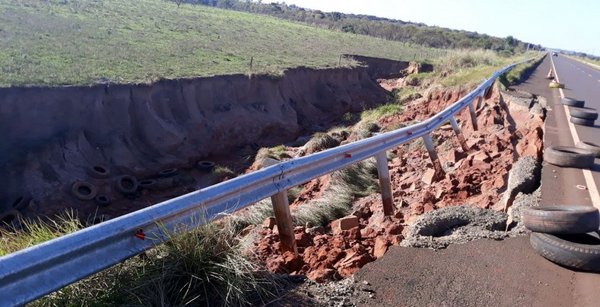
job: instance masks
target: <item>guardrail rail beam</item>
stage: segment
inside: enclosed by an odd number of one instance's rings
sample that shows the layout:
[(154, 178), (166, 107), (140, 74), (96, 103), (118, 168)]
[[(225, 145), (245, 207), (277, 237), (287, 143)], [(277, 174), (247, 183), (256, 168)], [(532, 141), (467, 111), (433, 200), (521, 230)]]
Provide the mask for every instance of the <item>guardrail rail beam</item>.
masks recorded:
[(390, 178), (387, 158), (386, 151), (382, 151), (375, 156), (377, 163), (378, 177), (379, 179), (382, 198), (383, 208), (383, 212), (385, 216), (390, 216), (394, 214), (394, 205)]

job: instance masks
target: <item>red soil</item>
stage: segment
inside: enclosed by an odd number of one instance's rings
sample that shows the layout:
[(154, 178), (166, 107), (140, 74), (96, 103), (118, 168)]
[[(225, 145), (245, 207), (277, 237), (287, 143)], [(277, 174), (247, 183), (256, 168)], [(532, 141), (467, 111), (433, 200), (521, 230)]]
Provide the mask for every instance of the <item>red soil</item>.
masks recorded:
[[(490, 99), (485, 100), (477, 109), (479, 131), (473, 130), (468, 111), (464, 110), (457, 115), (457, 120), (470, 148), (469, 152), (463, 153), (449, 124), (439, 128), (432, 135), (446, 175), (432, 180), (433, 166), (423, 145), (406, 144), (391, 151), (394, 157), (389, 164), (396, 214), (391, 217), (383, 217), (380, 194), (355, 200), (353, 213), (359, 220), (359, 226), (344, 231), (332, 231), (331, 224), (324, 228), (295, 227), (299, 256), (280, 253), (277, 232), (267, 228), (261, 229), (255, 245), (254, 255), (271, 271), (305, 275), (318, 282), (346, 277), (356, 272), (359, 268), (383, 255), (389, 246), (400, 242), (408, 225), (423, 213), (443, 207), (466, 204), (484, 208), (502, 209), (500, 202), (502, 192), (506, 189), (508, 173), (513, 162), (520, 157), (530, 155), (541, 156), (543, 118), (529, 113), (528, 109), (506, 101), (495, 89)], [(402, 113), (380, 119), (379, 124), (383, 129), (414, 120), (423, 120), (453, 103), (464, 93), (460, 91), (442, 91), (431, 92), (425, 97), (408, 104)], [(328, 175), (307, 183), (293, 207), (302, 205), (305, 201), (319, 197), (328, 184)]]

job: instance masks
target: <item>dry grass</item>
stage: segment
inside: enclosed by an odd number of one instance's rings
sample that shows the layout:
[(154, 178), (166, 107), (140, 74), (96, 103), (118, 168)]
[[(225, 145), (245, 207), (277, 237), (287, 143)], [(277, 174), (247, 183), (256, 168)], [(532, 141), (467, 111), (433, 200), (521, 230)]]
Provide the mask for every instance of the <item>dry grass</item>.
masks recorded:
[(308, 155), (320, 151), (338, 146), (341, 143), (330, 135), (326, 133), (315, 133), (309, 141), (305, 144), (304, 149), (304, 154)]
[[(276, 295), (277, 291), (284, 285), (284, 280), (267, 272), (243, 255), (237, 231), (226, 223), (212, 223), (192, 229), (181, 229), (175, 234), (170, 235), (170, 240), (144, 253), (142, 257), (134, 257), (90, 277), (73, 284), (31, 303), (32, 306), (105, 306), (112, 305), (147, 306), (182, 306), (186, 305), (243, 306), (262, 304)], [(12, 252), (65, 234), (83, 228), (82, 224), (72, 213), (55, 222), (23, 221), (23, 230), (11, 232), (2, 231), (3, 253)]]

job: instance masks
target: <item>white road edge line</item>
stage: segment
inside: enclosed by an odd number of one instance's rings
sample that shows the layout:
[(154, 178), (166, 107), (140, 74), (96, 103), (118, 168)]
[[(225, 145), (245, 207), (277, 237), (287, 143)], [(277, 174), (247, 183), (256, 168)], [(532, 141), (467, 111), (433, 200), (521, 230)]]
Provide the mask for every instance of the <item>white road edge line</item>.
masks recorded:
[[(600, 209), (600, 195), (591, 171), (587, 169), (582, 169), (583, 173), (593, 206)], [(569, 121), (568, 120), (568, 124), (572, 138), (575, 144), (581, 141), (576, 130), (574, 124)], [(560, 80), (553, 60), (551, 56), (551, 62), (556, 80), (556, 81), (560, 83)], [(567, 118), (570, 118), (570, 112), (567, 105), (563, 105)], [(559, 91), (561, 98), (565, 97), (563, 90), (559, 87)]]

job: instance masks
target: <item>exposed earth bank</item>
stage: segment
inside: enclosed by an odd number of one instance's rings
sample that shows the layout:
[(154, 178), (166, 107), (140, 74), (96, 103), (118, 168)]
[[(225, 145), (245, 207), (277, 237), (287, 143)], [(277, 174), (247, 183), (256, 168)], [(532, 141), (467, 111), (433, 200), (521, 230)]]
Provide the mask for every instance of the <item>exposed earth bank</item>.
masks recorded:
[[(318, 70), (306, 68), (289, 69), (281, 76), (257, 76), (235, 75), (177, 80), (164, 80), (151, 84), (126, 85), (106, 84), (82, 87), (39, 88), (0, 88), (0, 131), (5, 131), (0, 147), (0, 171), (5, 175), (0, 178), (0, 214), (15, 209), (40, 215), (52, 215), (66, 208), (75, 208), (81, 213), (120, 215), (213, 183), (216, 179), (193, 168), (198, 160), (241, 160), (245, 156), (253, 156), (258, 148), (293, 141), (300, 135), (322, 130), (348, 112), (358, 112), (389, 100), (390, 95), (378, 85), (374, 78), (405, 75), (410, 63), (363, 57), (356, 57), (367, 66)], [(158, 188), (125, 193), (119, 193), (118, 181), (124, 174)], [(158, 174), (167, 168), (180, 168), (176, 173)], [(86, 199), (74, 197), (73, 189), (86, 194)], [(73, 186), (78, 182), (86, 182), (92, 186)], [(131, 188), (133, 183), (126, 181), (124, 190)], [(13, 216), (3, 216), (5, 222)]]
[[(454, 235), (453, 242), (465, 242), (471, 239), (484, 237), (498, 239), (519, 233), (522, 229), (507, 233), (514, 225), (514, 215), (504, 213), (506, 204), (510, 205), (517, 195), (517, 204), (523, 197), (517, 192), (532, 193), (539, 185), (539, 162), (543, 146), (544, 100), (524, 93), (506, 92), (495, 87), (489, 98), (478, 104), (476, 109), (479, 130), (474, 130), (467, 110), (460, 112), (457, 119), (467, 141), (468, 152), (463, 152), (450, 125), (443, 126), (432, 134), (445, 174), (437, 175), (421, 141), (414, 141), (389, 151), (389, 163), (396, 214), (390, 217), (383, 216), (380, 194), (354, 199), (352, 214), (322, 227), (297, 226), (295, 230), (300, 256), (296, 258), (290, 253), (280, 254), (277, 230), (267, 223), (259, 230), (253, 253), (273, 272), (305, 275), (310, 279), (319, 282), (349, 277), (364, 265), (383, 256), (390, 246), (405, 243), (409, 246), (445, 247), (453, 240), (439, 237)], [(415, 121), (422, 121), (456, 101), (465, 91), (458, 90), (434, 90), (407, 104), (402, 112), (379, 119), (378, 124), (384, 131)], [(329, 175), (305, 184), (297, 200), (292, 205), (294, 211), (302, 207), (303, 201), (324, 196), (331, 179)], [(410, 229), (419, 217), (428, 213), (437, 213), (430, 218), (447, 221), (452, 225), (429, 234), (436, 227), (424, 226), (419, 230)], [(521, 178), (509, 178), (509, 172), (517, 160), (523, 160), (524, 168), (533, 170), (526, 180), (528, 185), (519, 185)], [(463, 205), (459, 211), (435, 210)], [(286, 148), (291, 155), (298, 151), (293, 148)], [(470, 228), (479, 230), (474, 236)], [(410, 235), (412, 242), (405, 239)]]

